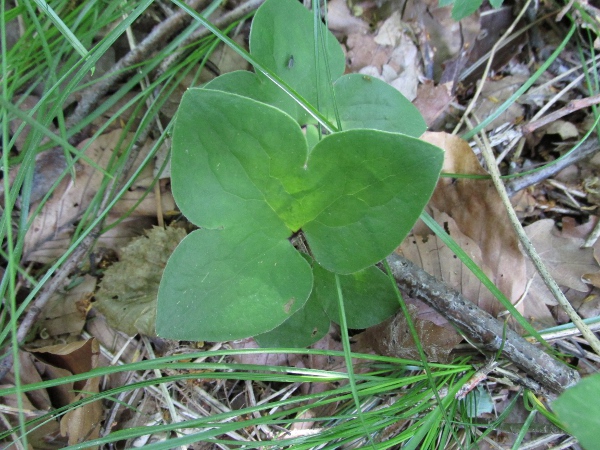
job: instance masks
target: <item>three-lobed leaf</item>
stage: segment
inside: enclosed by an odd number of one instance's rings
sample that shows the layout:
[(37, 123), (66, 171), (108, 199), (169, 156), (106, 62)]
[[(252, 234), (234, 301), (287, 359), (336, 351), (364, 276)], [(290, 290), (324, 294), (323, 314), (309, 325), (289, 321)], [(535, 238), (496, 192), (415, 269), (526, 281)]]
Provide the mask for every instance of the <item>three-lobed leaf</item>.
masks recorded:
[[(219, 76), (204, 89), (191, 89), (184, 95), (176, 118), (172, 147), (172, 186), (175, 199), (183, 214), (201, 229), (190, 234), (175, 251), (167, 265), (159, 291), (157, 333), (168, 338), (217, 341), (255, 336), (262, 345), (308, 345), (326, 331), (328, 320), (324, 311), (338, 315), (326, 286), (337, 272), (349, 302), (348, 319), (352, 326), (370, 326), (393, 313), (395, 299), (384, 288), (380, 295), (363, 298), (369, 283), (382, 287), (382, 276), (372, 265), (387, 256), (405, 237), (432, 193), (442, 164), (442, 150), (416, 139), (425, 129), (425, 123), (414, 106), (392, 87), (374, 78), (357, 75), (343, 75), (344, 59), (340, 46), (321, 23), (315, 33), (313, 17), (294, 0), (267, 0), (256, 14), (251, 31), (251, 52), (253, 57), (297, 92), (300, 101), (318, 108), (321, 113), (343, 130), (323, 137), (306, 111), (265, 76), (241, 71)], [(289, 238), (301, 230), (316, 261), (304, 259), (291, 244)], [(362, 314), (361, 307), (377, 309), (373, 314)], [(315, 271), (317, 291), (313, 290), (313, 265)], [(295, 27), (287, 27), (291, 16)]]
[(407, 234), (430, 196), (438, 176), (442, 161), (442, 151), (430, 144), (402, 134), (366, 129), (349, 130), (326, 136), (309, 152), (307, 142), (298, 125), (292, 118), (278, 109), (238, 95), (204, 89), (189, 89), (183, 97), (174, 131), (172, 164), (173, 194), (182, 212), (190, 221), (203, 228), (261, 230), (268, 238), (286, 239), (299, 230), (303, 230), (315, 259), (328, 270), (343, 274), (355, 273), (379, 261), (392, 251)]
[(431, 194), (442, 163), (442, 152), (436, 147), (405, 135), (374, 130), (350, 130), (326, 136), (309, 152), (306, 139), (295, 121), (277, 108), (234, 94), (204, 89), (189, 89), (182, 100), (173, 136), (172, 175), (173, 194), (183, 214), (202, 229), (193, 233), (177, 248), (168, 264), (158, 298), (177, 298), (177, 309), (172, 308), (172, 302), (159, 300), (157, 330), (166, 330), (170, 337), (189, 340), (200, 328), (202, 339), (223, 340), (254, 335), (274, 328), (303, 306), (311, 292), (312, 278), (310, 268), (287, 239), (302, 228), (315, 260), (329, 271), (350, 274), (365, 269), (387, 256), (407, 234)]

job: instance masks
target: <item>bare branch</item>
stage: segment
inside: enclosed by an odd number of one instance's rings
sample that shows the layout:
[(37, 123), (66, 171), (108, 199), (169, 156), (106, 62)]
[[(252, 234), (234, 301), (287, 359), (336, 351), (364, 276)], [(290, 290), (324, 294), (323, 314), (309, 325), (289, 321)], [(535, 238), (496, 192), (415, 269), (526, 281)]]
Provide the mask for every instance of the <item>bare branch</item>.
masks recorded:
[(457, 292), (451, 289), (406, 259), (395, 253), (386, 258), (399, 287), (412, 297), (423, 301), (440, 313), (458, 328), (470, 339), (481, 344), (485, 350), (496, 352), (502, 348), (503, 355), (539, 383), (554, 393), (559, 393), (576, 383), (580, 378), (578, 373), (561, 362), (556, 360), (511, 329), (505, 329), (504, 324), (463, 297)]

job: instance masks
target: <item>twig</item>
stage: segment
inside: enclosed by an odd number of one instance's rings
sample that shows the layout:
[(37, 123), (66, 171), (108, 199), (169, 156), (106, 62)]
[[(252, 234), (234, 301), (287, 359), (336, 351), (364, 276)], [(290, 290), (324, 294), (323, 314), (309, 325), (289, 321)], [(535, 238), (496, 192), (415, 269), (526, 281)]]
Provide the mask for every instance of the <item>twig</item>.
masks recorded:
[[(210, 31), (203, 27), (194, 32), (180, 44), (180, 48), (162, 61), (158, 69), (156, 78), (166, 72), (186, 54), (181, 48), (184, 48), (197, 41), (209, 35)], [(248, 0), (239, 6), (217, 19), (214, 24), (217, 28), (224, 28), (247, 15), (251, 12), (259, 7), (266, 0)]]
[(551, 107), (561, 99), (564, 95), (573, 90), (574, 87), (580, 84), (584, 77), (584, 74), (581, 74), (574, 79), (570, 83), (557, 93), (553, 95), (551, 99), (538, 111), (536, 113), (529, 121), (534, 122), (541, 118)]
[(599, 220), (590, 234), (587, 238), (582, 247), (584, 248), (588, 248), (593, 247), (596, 242), (600, 236), (600, 220)]
[[(140, 62), (147, 57), (150, 53), (163, 46), (165, 42), (191, 20), (190, 16), (184, 11), (180, 10), (153, 28), (151, 32), (134, 48), (113, 65), (104, 78), (100, 81), (92, 86), (84, 92), (74, 112), (67, 120), (66, 125), (67, 129), (72, 128), (86, 117), (92, 109), (94, 109), (102, 97), (120, 80), (129, 72), (134, 65)], [(205, 0), (189, 0), (188, 5), (192, 8), (196, 9)]]
[(555, 359), (511, 329), (505, 328), (504, 324), (463, 297), (406, 259), (394, 253), (387, 258), (398, 285), (412, 297), (423, 301), (440, 313), (464, 333), (469, 339), (481, 343), (485, 350), (495, 353), (502, 348), (503, 355), (530, 376), (552, 392), (559, 393), (578, 382), (580, 378), (578, 373)]
[(595, 105), (600, 103), (600, 94), (594, 96), (570, 101), (566, 106), (549, 114), (544, 117), (529, 123), (522, 127), (523, 134), (529, 134), (539, 128), (555, 121), (575, 111)]
[[(600, 341), (597, 337), (584, 322), (566, 298), (554, 279), (549, 273), (546, 267), (525, 232), (510, 202), (510, 198), (502, 181), (500, 173), (495, 161), (495, 158), (486, 136), (485, 133), (482, 133), (483, 144), (481, 150), (493, 182), (505, 208), (508, 214), (509, 219), (516, 233), (523, 248), (531, 260), (542, 279), (554, 297), (563, 309), (569, 318), (580, 331), (596, 354), (600, 355)], [(465, 117), (468, 123), (469, 119)]]
[(511, 197), (519, 191), (546, 179), (551, 177), (565, 168), (597, 152), (600, 148), (598, 141), (593, 139), (585, 142), (576, 150), (562, 158), (555, 163), (528, 175), (516, 178), (506, 183), (506, 190), (509, 197)]

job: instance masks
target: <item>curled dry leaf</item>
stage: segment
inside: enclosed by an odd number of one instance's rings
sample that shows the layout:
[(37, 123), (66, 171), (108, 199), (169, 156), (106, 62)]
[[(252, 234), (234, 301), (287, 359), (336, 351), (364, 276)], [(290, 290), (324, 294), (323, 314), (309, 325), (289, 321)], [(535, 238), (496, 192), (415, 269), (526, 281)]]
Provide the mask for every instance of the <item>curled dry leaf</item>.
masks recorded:
[[(24, 251), (24, 260), (47, 263), (65, 253), (70, 244), (71, 235), (76, 223), (89, 207), (91, 201), (103, 183), (103, 174), (81, 160), (76, 166), (76, 178), (66, 177), (34, 220), (25, 238)], [(136, 206), (129, 218), (155, 217), (157, 207), (154, 191), (146, 193), (153, 180), (153, 167), (147, 166), (140, 175), (136, 182), (111, 211), (109, 224)], [(88, 148), (85, 154), (100, 167), (106, 168), (118, 147), (123, 130), (116, 130), (98, 137)], [(173, 210), (175, 206), (171, 194), (165, 189), (161, 194), (161, 206), (163, 210)], [(134, 169), (139, 166), (154, 144), (149, 140), (143, 147), (134, 164)], [(131, 232), (131, 228), (125, 227), (120, 230), (128, 237), (127, 232)], [(102, 243), (109, 248), (113, 247), (113, 240)], [(134, 135), (131, 134), (125, 137), (130, 140)], [(139, 200), (141, 204), (135, 206)], [(84, 141), (82, 147), (88, 142)]]
[[(63, 368), (73, 375), (85, 373), (97, 367), (100, 350), (98, 342), (94, 339), (77, 342), (65, 345), (60, 345), (42, 348), (35, 351), (37, 357), (57, 367)], [(60, 430), (62, 435), (67, 437), (69, 446), (99, 437), (100, 428), (103, 417), (103, 407), (99, 400), (68, 411), (60, 421)], [(99, 392), (99, 383), (100, 379), (96, 377), (87, 379), (73, 384), (70, 392), (72, 396), (71, 403)]]
[[(476, 244), (481, 252), (481, 265), (489, 269), (490, 280), (514, 303), (524, 294), (526, 283), (525, 258), (520, 249), (518, 240), (495, 188), (490, 179), (474, 179), (441, 177), (430, 202), (431, 206), (449, 215), (456, 223), (457, 229)], [(470, 148), (467, 142), (455, 136), (445, 133), (425, 133), (423, 139), (442, 148), (446, 151), (442, 172), (446, 173), (487, 175)], [(503, 308), (495, 299), (491, 305), (482, 305), (490, 314), (495, 315)], [(478, 299), (468, 298), (476, 303)]]

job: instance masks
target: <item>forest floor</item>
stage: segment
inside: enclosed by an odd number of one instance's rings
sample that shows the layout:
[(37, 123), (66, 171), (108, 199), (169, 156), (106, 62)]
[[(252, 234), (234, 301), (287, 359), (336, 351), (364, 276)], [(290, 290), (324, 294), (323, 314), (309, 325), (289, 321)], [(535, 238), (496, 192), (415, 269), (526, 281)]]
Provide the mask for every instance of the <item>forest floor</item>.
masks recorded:
[[(66, 1), (51, 5), (87, 48), (104, 43), (87, 67), (74, 47), (44, 13), (36, 26), (35, 10), (17, 5), (4, 18), (3, 78), (2, 293), (3, 348), (0, 423), (6, 448), (86, 448), (89, 440), (94, 448), (360, 448), (408, 448), (420, 441), (423, 448), (580, 448), (576, 440), (544, 415), (558, 391), (599, 370), (600, 356), (576, 326), (559, 327), (573, 321), (539, 275), (514, 227), (519, 223), (574, 311), (594, 330), (600, 329), (600, 161), (598, 135), (600, 88), (597, 65), (599, 10), (585, 2), (507, 4), (495, 9), (487, 4), (457, 23), (449, 7), (432, 0), (410, 0), (404, 3), (334, 0), (327, 2), (327, 25), (345, 49), (346, 72), (379, 78), (396, 88), (418, 108), (429, 127), (423, 139), (445, 149), (443, 174), (426, 211), (546, 341), (561, 363), (549, 358), (518, 320), (456, 255), (451, 245), (421, 220), (389, 260), (431, 367), (421, 360), (403, 313), (365, 330), (350, 330), (356, 379), (347, 376), (342, 333), (336, 325), (308, 351), (261, 353), (252, 339), (229, 342), (178, 342), (155, 337), (156, 292), (169, 254), (193, 227), (178, 211), (170, 184), (170, 128), (184, 91), (233, 70), (252, 70), (247, 62), (172, 3), (129, 1), (109, 9), (92, 0), (86, 8)], [(249, 0), (217, 5), (209, 19), (247, 49), (252, 13), (263, 1)], [(469, 400), (444, 401), (455, 377), (481, 368), (469, 382)], [(455, 302), (443, 307), (439, 298), (457, 293), (489, 316), (459, 312)], [(515, 220), (487, 172), (492, 161), (500, 172)], [(188, 1), (199, 12), (220, 2)], [(437, 288), (424, 272), (442, 282)], [(436, 417), (438, 401), (446, 408)]]

